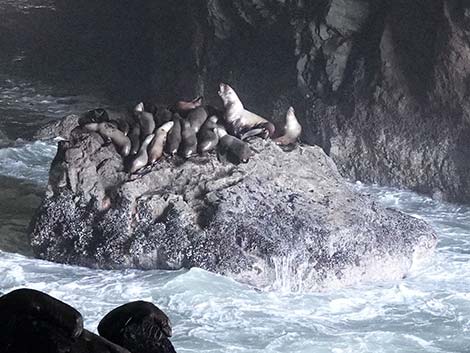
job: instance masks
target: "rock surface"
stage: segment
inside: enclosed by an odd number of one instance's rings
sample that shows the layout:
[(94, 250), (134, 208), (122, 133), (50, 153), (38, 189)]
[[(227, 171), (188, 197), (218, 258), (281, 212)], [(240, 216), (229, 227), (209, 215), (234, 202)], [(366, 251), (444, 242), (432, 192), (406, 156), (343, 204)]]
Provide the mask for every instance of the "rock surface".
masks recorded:
[(181, 269), (195, 266), (229, 276), (262, 288), (288, 287), (294, 290), (311, 290), (352, 284), (356, 282), (402, 278), (415, 260), (432, 252), (436, 242), (435, 232), (424, 222), (390, 209), (384, 209), (367, 197), (358, 194), (343, 180), (332, 161), (319, 147), (299, 146), (291, 151), (283, 151), (271, 141), (255, 140), (249, 145), (255, 153), (249, 163), (237, 165), (220, 162), (215, 155), (199, 156), (185, 161), (179, 158), (165, 159), (146, 169), (139, 175), (130, 176), (124, 172), (123, 161), (112, 145), (105, 146), (99, 134), (72, 134), (71, 141), (62, 141), (51, 167), (48, 191), (32, 222), (31, 243), (37, 257), (58, 262), (104, 268)]
[(293, 105), (304, 127), (304, 142), (321, 145), (334, 160), (343, 175), (359, 180), (409, 188), (451, 201), (470, 202), (470, 110), (468, 82), (470, 75), (470, 4), (466, 1), (438, 0), (431, 2), (423, 0), (329, 0), (307, 1), (261, 0), (208, 1), (184, 0), (178, 2), (141, 0), (138, 7), (132, 3), (107, 0), (101, 2), (60, 0), (55, 2), (65, 30), (59, 36), (66, 39), (62, 52), (69, 52), (70, 42), (94, 59), (87, 60), (77, 56), (75, 49), (69, 60), (61, 60), (73, 68), (80, 62), (84, 68), (73, 72), (95, 71), (96, 61), (111, 74), (105, 81), (115, 85), (111, 90), (123, 90), (126, 97), (151, 95), (158, 91), (158, 98), (174, 97), (189, 98), (202, 94), (215, 99), (218, 83), (223, 80), (235, 88), (248, 108), (274, 120), (284, 115), (288, 105)]

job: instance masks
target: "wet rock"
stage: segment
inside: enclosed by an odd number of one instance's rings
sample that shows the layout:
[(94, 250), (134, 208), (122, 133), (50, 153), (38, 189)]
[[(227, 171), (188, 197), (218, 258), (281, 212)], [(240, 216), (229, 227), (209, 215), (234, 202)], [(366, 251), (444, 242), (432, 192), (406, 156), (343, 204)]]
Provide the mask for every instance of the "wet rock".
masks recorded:
[(135, 175), (130, 176), (123, 172), (123, 161), (112, 145), (105, 146), (98, 135), (84, 133), (63, 144), (52, 164), (48, 192), (32, 221), (31, 243), (37, 257), (58, 262), (104, 268), (175, 269), (197, 267), (230, 276), (241, 281), (265, 288), (284, 286), (300, 290), (309, 290), (375, 280), (394, 279), (403, 277), (415, 260), (432, 252), (436, 242), (436, 234), (425, 222), (380, 206), (366, 196), (359, 195), (343, 180), (332, 161), (319, 147), (301, 146), (285, 152), (271, 141), (255, 139), (249, 146), (255, 153), (247, 164), (222, 164), (215, 155), (193, 157), (186, 161), (177, 157), (165, 159)]
[(75, 114), (71, 114), (60, 120), (52, 122), (42, 127), (34, 134), (33, 139), (43, 140), (47, 140), (56, 138), (69, 139), (71, 131), (78, 126), (79, 116)]

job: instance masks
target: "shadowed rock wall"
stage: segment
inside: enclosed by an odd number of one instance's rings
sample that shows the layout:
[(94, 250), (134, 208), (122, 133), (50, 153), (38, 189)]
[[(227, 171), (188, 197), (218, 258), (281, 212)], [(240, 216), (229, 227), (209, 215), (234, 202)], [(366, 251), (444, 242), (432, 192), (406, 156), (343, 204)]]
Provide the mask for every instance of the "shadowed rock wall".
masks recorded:
[(337, 163), (343, 175), (359, 180), (409, 188), (449, 200), (464, 202), (470, 201), (469, 172), (470, 160), (468, 87), (470, 68), (469, 51), (470, 5), (468, 1), (383, 0), (379, 1), (365, 0), (253, 0), (137, 1), (103, 2), (57, 0), (58, 11), (64, 24), (68, 47), (73, 48), (70, 63), (79, 72), (93, 72), (122, 97), (132, 99), (145, 96), (163, 101), (176, 96), (187, 98), (200, 94), (215, 102), (218, 81), (226, 81), (236, 88), (247, 107), (276, 120), (284, 115), (288, 105), (293, 104), (304, 126), (304, 142), (321, 145)]

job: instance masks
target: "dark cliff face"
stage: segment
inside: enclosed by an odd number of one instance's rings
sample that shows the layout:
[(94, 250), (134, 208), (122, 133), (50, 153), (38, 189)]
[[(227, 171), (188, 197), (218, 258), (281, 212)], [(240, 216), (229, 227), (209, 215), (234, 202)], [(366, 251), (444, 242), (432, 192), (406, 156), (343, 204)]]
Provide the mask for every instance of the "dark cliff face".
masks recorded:
[(322, 146), (334, 159), (345, 176), (364, 181), (406, 187), (450, 200), (470, 202), (470, 105), (468, 98), (470, 75), (470, 1), (380, 0), (243, 0), (119, 1), (80, 1), (56, 0), (58, 17), (64, 29), (53, 43), (68, 60), (60, 59), (63, 70), (72, 77), (87, 73), (90, 79), (104, 82), (112, 92), (128, 99), (143, 97), (166, 101), (175, 97), (188, 98), (201, 94), (218, 103), (216, 92), (219, 81), (226, 81), (234, 86), (247, 107), (276, 120), (283, 116), (289, 104), (293, 104), (304, 127), (304, 141)]

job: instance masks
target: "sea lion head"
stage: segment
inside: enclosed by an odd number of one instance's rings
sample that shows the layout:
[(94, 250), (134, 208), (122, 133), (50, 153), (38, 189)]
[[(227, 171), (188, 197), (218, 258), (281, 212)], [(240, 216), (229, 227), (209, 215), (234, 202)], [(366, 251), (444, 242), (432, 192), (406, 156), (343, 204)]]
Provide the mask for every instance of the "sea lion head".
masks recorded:
[(173, 121), (169, 121), (162, 125), (159, 129), (159, 131), (167, 133), (171, 130), (174, 124), (174, 122)]
[(201, 106), (203, 101), (203, 96), (199, 96), (194, 99), (193, 99), (191, 103), (193, 103), (195, 108)]
[(239, 100), (238, 96), (237, 95), (233, 89), (229, 85), (224, 83), (220, 83), (219, 86), (218, 96), (221, 98), (225, 106), (228, 104), (233, 103)]
[(145, 103), (141, 102), (139, 103), (135, 106), (134, 111), (136, 113), (142, 113), (144, 110), (144, 104)]

